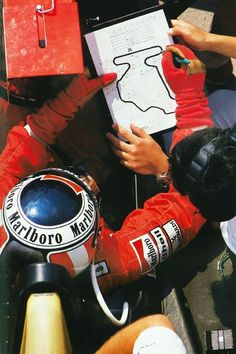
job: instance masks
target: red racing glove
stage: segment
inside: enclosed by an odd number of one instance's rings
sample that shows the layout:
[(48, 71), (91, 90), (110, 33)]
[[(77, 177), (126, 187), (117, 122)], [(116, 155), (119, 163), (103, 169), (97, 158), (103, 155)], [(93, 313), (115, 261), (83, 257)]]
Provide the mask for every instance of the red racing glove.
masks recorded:
[(27, 122), (33, 134), (40, 140), (46, 144), (50, 145), (54, 143), (59, 133), (67, 126), (68, 122), (75, 117), (75, 113), (85, 105), (99, 90), (112, 83), (116, 78), (116, 73), (109, 73), (95, 79), (89, 80), (85, 74), (82, 74), (74, 78), (70, 84), (65, 89), (60, 92), (56, 98), (48, 101), (42, 106), (36, 114), (32, 114), (27, 117)]
[[(204, 91), (205, 73), (205, 66), (195, 55), (190, 49), (183, 45), (177, 44), (167, 46), (166, 50), (163, 54), (162, 63), (163, 72), (166, 80), (175, 95), (177, 105), (176, 112), (177, 128), (190, 128), (204, 126), (212, 126), (213, 124), (211, 118), (211, 111), (208, 105), (208, 99), (205, 95)], [(179, 68), (176, 66), (174, 58), (175, 54), (190, 61), (190, 64), (181, 64)]]

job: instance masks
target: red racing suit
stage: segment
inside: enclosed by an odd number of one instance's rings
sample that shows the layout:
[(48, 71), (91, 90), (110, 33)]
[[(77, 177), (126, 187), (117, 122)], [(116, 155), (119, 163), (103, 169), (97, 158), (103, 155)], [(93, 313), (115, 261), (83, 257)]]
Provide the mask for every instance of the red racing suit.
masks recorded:
[[(106, 291), (113, 287), (133, 281), (149, 271), (176, 252), (187, 245), (197, 234), (206, 221), (195, 206), (191, 203), (188, 197), (180, 195), (171, 184), (168, 193), (160, 193), (146, 201), (143, 208), (134, 211), (128, 215), (119, 231), (113, 233), (108, 231), (102, 233), (98, 241), (97, 249), (95, 257), (97, 277), (102, 289)], [(190, 49), (182, 45), (171, 45), (164, 51), (162, 59), (162, 66), (166, 81), (175, 94), (177, 104), (176, 113), (176, 124), (179, 129), (175, 130), (172, 145), (173, 146), (194, 130), (212, 125), (211, 112), (208, 106), (208, 100), (204, 93), (205, 68)], [(174, 52), (182, 58), (189, 58), (189, 65), (184, 64), (179, 67), (175, 65), (173, 57)]]
[[(47, 147), (30, 135), (24, 127), (19, 125), (13, 128), (8, 135), (7, 144), (0, 157), (0, 182), (1, 186), (0, 191), (0, 199), (1, 215), (2, 213), (2, 208), (5, 197), (12, 188), (24, 177), (34, 172), (46, 167), (50, 160), (54, 160), (50, 151)], [(0, 248), (1, 250), (7, 239), (7, 237), (2, 222), (2, 217), (0, 217)]]
[[(95, 258), (96, 272), (101, 290), (106, 291), (117, 286), (126, 284), (136, 280), (153, 269), (159, 264), (184, 247), (192, 240), (196, 237), (206, 220), (199, 212), (197, 208), (190, 202), (189, 198), (178, 193), (171, 184), (168, 193), (160, 193), (149, 199), (145, 203), (143, 208), (135, 210), (127, 216), (120, 230), (113, 232), (104, 228), (99, 237), (97, 247)], [(191, 133), (192, 129), (182, 129), (175, 132), (174, 144), (185, 136)]]
[[(96, 269), (102, 289), (107, 290), (115, 286), (131, 282), (149, 271), (159, 263), (167, 259), (174, 253), (187, 245), (196, 235), (206, 221), (192, 204), (187, 197), (181, 195), (171, 186), (168, 193), (160, 193), (149, 199), (145, 204), (143, 209), (136, 210), (129, 214), (125, 220), (121, 229), (115, 233), (103, 226), (98, 240), (95, 260), (96, 264)], [(0, 157), (0, 179), (1, 183), (0, 194), (0, 200), (1, 208), (5, 197), (10, 190), (22, 178), (34, 172), (46, 167), (48, 163), (53, 161), (53, 156), (48, 148), (29, 134), (23, 126), (16, 126), (9, 133), (6, 147)], [(0, 250), (5, 244), (7, 237), (2, 222), (2, 218), (0, 218)], [(190, 133), (191, 130), (181, 130), (181, 133)]]
[[(114, 287), (128, 283), (139, 278), (160, 263), (185, 246), (196, 236), (206, 220), (201, 216), (199, 212), (186, 196), (180, 195), (171, 185), (168, 193), (161, 193), (147, 200), (143, 209), (136, 210), (128, 215), (119, 231), (114, 232), (103, 226), (97, 243), (95, 259), (97, 276), (102, 290), (106, 291)], [(79, 105), (76, 99), (71, 99), (71, 94), (67, 96), (61, 96), (53, 102), (48, 102), (35, 114), (28, 117), (27, 122), (36, 136), (30, 136), (27, 130), (22, 126), (17, 126), (10, 131), (6, 146), (0, 157), (0, 179), (1, 183), (0, 196), (0, 206), (2, 207), (4, 198), (10, 189), (21, 179), (29, 174), (46, 167), (50, 160), (53, 160), (53, 155), (43, 141), (47, 144), (52, 144), (59, 133), (67, 125), (67, 121), (71, 119)], [(182, 124), (181, 129), (177, 129), (174, 135), (174, 144), (193, 131), (188, 128), (188, 120), (186, 126)], [(0, 231), (0, 251), (6, 240), (6, 235), (1, 220)], [(207, 125), (211, 125), (211, 119)]]
[[(65, 129), (70, 121), (74, 118), (77, 111), (81, 108), (102, 88), (114, 81), (116, 74), (110, 73), (89, 81), (85, 75), (76, 76), (72, 81), (55, 99), (47, 101), (35, 114), (29, 114), (26, 118), (27, 125), (23, 127), (23, 123), (11, 129), (8, 135), (6, 145), (0, 156), (0, 181), (1, 185), (0, 192), (0, 254), (1, 254), (9, 238), (4, 229), (3, 222), (2, 211), (4, 199), (10, 190), (23, 178), (48, 166), (48, 162), (53, 163), (55, 158), (49, 146), (54, 144), (61, 131)], [(72, 274), (74, 274), (73, 264), (65, 252), (65, 258), (63, 254), (57, 263), (65, 265)], [(27, 252), (32, 254), (32, 259), (35, 259), (36, 252)], [(24, 260), (24, 255), (20, 258)]]

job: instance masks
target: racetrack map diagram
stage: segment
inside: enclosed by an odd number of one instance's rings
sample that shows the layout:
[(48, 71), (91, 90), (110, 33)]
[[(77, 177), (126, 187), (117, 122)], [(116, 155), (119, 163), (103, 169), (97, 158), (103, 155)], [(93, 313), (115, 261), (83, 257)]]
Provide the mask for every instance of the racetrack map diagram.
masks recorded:
[(165, 80), (162, 69), (161, 62), (163, 49), (169, 44), (173, 43), (171, 38), (166, 34), (169, 27), (163, 10), (156, 11), (140, 16), (97, 30), (85, 36), (98, 76), (104, 73), (117, 72), (117, 80), (103, 90), (113, 121), (127, 128), (133, 123), (143, 129), (150, 134), (175, 126), (175, 112), (176, 102), (173, 94)]
[[(116, 85), (119, 97), (125, 103), (131, 103), (144, 113), (150, 109), (160, 109), (166, 114), (173, 114), (174, 112), (169, 104), (165, 106), (158, 98), (162, 92), (162, 90), (166, 90), (167, 94), (171, 99), (175, 99), (164, 79), (158, 67), (155, 57), (163, 52), (162, 48), (158, 46), (150, 48), (146, 48), (133, 53), (125, 54), (117, 57), (113, 59), (114, 65), (123, 66), (126, 68), (124, 73), (118, 81), (117, 79)], [(137, 89), (140, 89), (141, 84), (143, 88), (142, 97), (135, 101), (139, 95), (137, 93)], [(153, 87), (156, 89), (150, 92), (149, 87)], [(140, 62), (144, 64), (141, 67), (139, 64)], [(159, 79), (162, 83), (157, 83)], [(146, 88), (148, 92), (144, 92), (145, 88)], [(147, 80), (146, 82), (142, 80)]]

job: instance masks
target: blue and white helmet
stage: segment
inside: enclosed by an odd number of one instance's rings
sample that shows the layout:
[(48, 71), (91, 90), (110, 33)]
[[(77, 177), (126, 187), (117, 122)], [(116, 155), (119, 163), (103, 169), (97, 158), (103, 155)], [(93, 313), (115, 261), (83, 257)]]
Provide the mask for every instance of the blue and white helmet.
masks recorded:
[(41, 253), (45, 262), (51, 262), (63, 265), (69, 272), (73, 276), (77, 275), (89, 265), (94, 257), (96, 240), (98, 234), (99, 212), (98, 202), (96, 197), (89, 185), (89, 181), (90, 177), (82, 170), (52, 168), (46, 169), (29, 176), (18, 183), (8, 194), (5, 199), (3, 209), (3, 221), (8, 240), (5, 245), (5, 249), (13, 242)]

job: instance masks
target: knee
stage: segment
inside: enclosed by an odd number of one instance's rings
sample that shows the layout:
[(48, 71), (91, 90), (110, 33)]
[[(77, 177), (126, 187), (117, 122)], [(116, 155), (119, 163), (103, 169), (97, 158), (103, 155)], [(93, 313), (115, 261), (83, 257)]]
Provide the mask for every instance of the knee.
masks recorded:
[(169, 328), (173, 330), (174, 330), (173, 324), (171, 322), (167, 316), (160, 314), (153, 314), (155, 315), (150, 315), (142, 318), (138, 320), (139, 323), (142, 328), (142, 330), (146, 329), (146, 328), (159, 326)]

